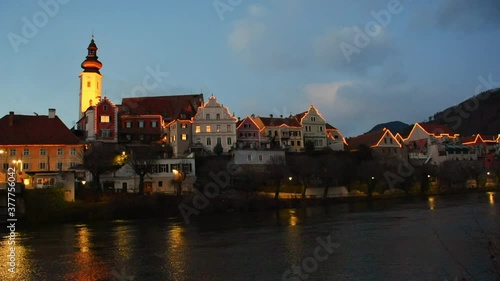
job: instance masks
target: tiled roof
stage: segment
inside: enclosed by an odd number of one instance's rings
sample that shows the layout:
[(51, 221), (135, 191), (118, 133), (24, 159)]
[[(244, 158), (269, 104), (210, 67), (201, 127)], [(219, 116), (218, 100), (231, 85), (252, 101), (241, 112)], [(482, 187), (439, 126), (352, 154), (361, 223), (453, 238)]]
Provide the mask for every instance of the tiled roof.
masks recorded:
[(304, 111), (304, 112), (297, 114), (294, 116), (296, 120), (300, 123), (302, 119), (308, 112), (309, 111)]
[(328, 123), (326, 123), (326, 130), (336, 130), (338, 129), (334, 127)]
[(163, 116), (168, 121), (176, 119), (189, 119), (195, 115), (199, 106), (202, 106), (204, 102), (203, 98), (203, 94), (194, 94), (190, 95), (157, 96), (126, 98), (122, 98), (122, 104), (120, 108), (123, 113), (134, 114), (158, 114)]
[(265, 117), (255, 117), (260, 119), (264, 125), (264, 126), (268, 127), (272, 126), (277, 127), (284, 125), (296, 127), (301, 127), (301, 125), (295, 118), (291, 117), (285, 118)]
[(359, 149), (361, 145), (366, 145), (364, 146), (370, 147), (376, 145), (384, 135), (386, 131), (384, 130), (379, 130), (372, 132), (368, 133), (355, 137), (349, 138), (347, 141), (349, 149), (350, 150), (355, 150)]
[[(24, 115), (5, 115), (0, 121), (0, 145), (47, 144), (77, 144), (81, 142), (78, 137), (74, 135), (58, 117), (50, 118), (45, 115), (34, 116)], [(13, 116), (13, 126), (10, 127), (9, 120)]]
[(443, 124), (423, 123), (417, 123), (428, 133), (436, 136), (440, 136), (442, 134), (447, 134), (451, 136), (453, 136), (455, 133), (447, 125)]

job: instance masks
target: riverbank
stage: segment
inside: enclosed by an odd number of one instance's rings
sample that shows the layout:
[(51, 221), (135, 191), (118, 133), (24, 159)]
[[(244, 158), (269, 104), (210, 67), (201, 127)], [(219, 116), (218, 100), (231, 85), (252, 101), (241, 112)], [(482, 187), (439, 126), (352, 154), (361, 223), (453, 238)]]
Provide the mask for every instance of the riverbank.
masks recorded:
[(144, 195), (121, 193), (102, 193), (96, 194), (90, 199), (73, 202), (65, 202), (63, 192), (59, 190), (27, 190), (24, 195), (25, 213), (20, 217), (19, 221), (29, 224), (74, 223), (84, 223), (97, 221), (128, 220), (154, 218), (185, 218), (187, 209), (194, 214), (203, 216), (213, 213), (230, 212), (252, 212), (277, 209), (296, 208), (365, 202), (391, 200), (414, 199), (441, 196), (451, 196), (460, 194), (498, 192), (498, 188), (478, 189), (472, 189), (468, 188), (459, 190), (432, 192), (423, 196), (419, 194), (391, 194), (375, 195), (371, 197), (365, 196), (347, 196), (327, 198), (291, 198), (275, 201), (272, 197), (256, 193), (231, 192), (222, 194), (201, 204), (195, 194), (182, 197), (164, 194), (156, 194)]

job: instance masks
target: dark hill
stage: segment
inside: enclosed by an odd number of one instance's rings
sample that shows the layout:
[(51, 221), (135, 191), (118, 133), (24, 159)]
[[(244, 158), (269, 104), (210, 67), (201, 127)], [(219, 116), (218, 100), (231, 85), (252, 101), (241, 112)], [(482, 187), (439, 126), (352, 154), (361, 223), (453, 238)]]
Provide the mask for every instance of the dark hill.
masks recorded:
[(479, 133), (483, 135), (496, 135), (500, 133), (500, 88), (488, 90), (466, 100), (456, 106), (450, 107), (441, 112), (436, 113), (430, 122), (433, 123), (447, 124), (452, 129), (463, 136), (467, 136)]
[(390, 122), (379, 124), (373, 127), (369, 132), (377, 131), (382, 129), (385, 128), (389, 129), (393, 134), (400, 133), (406, 130), (406, 129), (411, 126), (407, 124), (400, 121), (394, 121)]

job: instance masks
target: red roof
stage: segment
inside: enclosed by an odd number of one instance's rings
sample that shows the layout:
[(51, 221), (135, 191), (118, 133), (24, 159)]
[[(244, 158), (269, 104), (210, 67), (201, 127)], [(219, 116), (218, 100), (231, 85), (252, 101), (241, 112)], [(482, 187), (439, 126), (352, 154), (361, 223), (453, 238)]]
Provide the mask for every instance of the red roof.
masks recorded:
[(442, 134), (446, 134), (450, 136), (456, 135), (455, 134), (447, 125), (443, 124), (422, 123), (421, 123), (418, 124), (429, 134), (431, 134), (435, 136), (439, 136)]
[(307, 111), (297, 114), (294, 116), (296, 120), (300, 123), (302, 119), (308, 112), (309, 111)]
[[(57, 116), (50, 118), (45, 115), (36, 116), (20, 115), (5, 115), (0, 121), (0, 145), (9, 145), (58, 144), (79, 144), (80, 142), (79, 138), (73, 134)], [(9, 120), (13, 116), (13, 124), (11, 127)]]
[(131, 98), (123, 98), (121, 107), (120, 108), (123, 113), (132, 114), (145, 114), (143, 115), (157, 114), (161, 115), (168, 121), (176, 119), (190, 119), (196, 114), (198, 107), (204, 105), (203, 94), (195, 94), (191, 95), (160, 96), (137, 97)]
[(359, 149), (361, 145), (364, 145), (368, 147), (371, 147), (376, 145), (384, 135), (386, 131), (384, 130), (377, 130), (377, 131), (366, 133), (362, 135), (355, 137), (350, 138), (347, 140), (349, 148), (349, 150), (355, 150)]
[(301, 127), (301, 125), (295, 118), (291, 117), (285, 118), (265, 117), (256, 117), (259, 118), (266, 127), (278, 127), (282, 125), (297, 127)]

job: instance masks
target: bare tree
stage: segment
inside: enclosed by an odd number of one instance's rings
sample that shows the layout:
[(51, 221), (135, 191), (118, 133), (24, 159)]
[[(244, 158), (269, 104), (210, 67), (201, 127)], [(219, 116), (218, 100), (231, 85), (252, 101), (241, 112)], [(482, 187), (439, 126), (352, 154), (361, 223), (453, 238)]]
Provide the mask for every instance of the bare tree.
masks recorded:
[(88, 143), (86, 147), (81, 156), (83, 169), (87, 171), (92, 175), (92, 179), (91, 184), (92, 188), (98, 191), (101, 191), (100, 176), (105, 173), (113, 170), (117, 170), (124, 163), (116, 162), (114, 159), (121, 153), (117, 149), (117, 147), (111, 146), (106, 146), (106, 144), (100, 142)]
[(276, 156), (272, 157), (267, 161), (268, 171), (270, 178), (274, 181), (275, 185), (275, 194), (274, 198), (276, 201), (279, 200), (279, 195), (283, 178), (286, 176), (287, 170), (286, 164), (285, 157), (280, 155), (281, 156)]
[(146, 175), (151, 174), (154, 166), (156, 164), (159, 157), (158, 149), (153, 146), (137, 146), (133, 147), (129, 147), (129, 152), (130, 158), (128, 164), (132, 169), (139, 177), (139, 194), (142, 195), (144, 194), (144, 183)]

